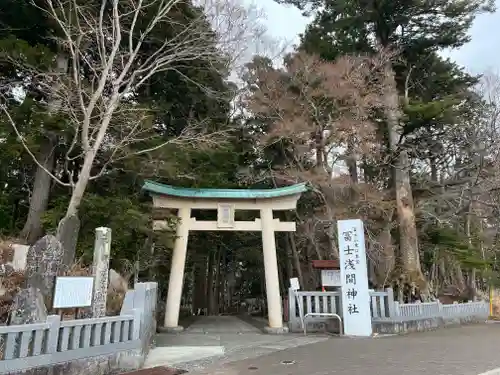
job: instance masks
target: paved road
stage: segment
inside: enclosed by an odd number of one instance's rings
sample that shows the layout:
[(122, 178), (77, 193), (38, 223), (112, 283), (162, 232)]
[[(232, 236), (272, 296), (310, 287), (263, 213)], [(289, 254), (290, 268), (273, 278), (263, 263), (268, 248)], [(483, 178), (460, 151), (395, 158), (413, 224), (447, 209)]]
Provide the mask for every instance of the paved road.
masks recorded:
[(160, 334), (155, 337), (156, 347), (149, 353), (145, 366), (150, 367), (165, 365), (185, 369), (191, 372), (195, 369), (199, 370), (213, 365), (262, 356), (278, 351), (328, 340), (328, 336), (304, 336), (300, 334), (274, 335), (263, 334), (261, 330), (245, 321), (233, 316), (215, 316), (213, 317), (201, 317), (193, 323), (182, 333), (177, 335), (167, 334)]
[[(382, 337), (371, 339), (333, 338), (329, 340), (305, 346), (285, 350), (254, 358), (219, 365), (215, 364), (197, 372), (197, 374), (228, 375), (368, 375), (476, 375), (500, 366), (500, 324), (485, 324), (443, 329), (437, 331), (401, 336)], [(296, 361), (292, 364), (282, 364), (282, 361)]]

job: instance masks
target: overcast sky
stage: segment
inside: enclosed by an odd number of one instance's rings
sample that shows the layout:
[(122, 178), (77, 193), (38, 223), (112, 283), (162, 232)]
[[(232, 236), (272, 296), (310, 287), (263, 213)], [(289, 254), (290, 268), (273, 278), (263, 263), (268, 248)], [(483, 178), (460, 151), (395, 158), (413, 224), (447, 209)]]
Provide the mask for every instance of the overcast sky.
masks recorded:
[[(472, 39), (470, 43), (456, 51), (446, 52), (445, 55), (452, 57), (455, 61), (463, 66), (472, 73), (481, 73), (489, 69), (496, 70), (500, 70), (500, 10), (494, 14), (481, 15), (477, 18), (470, 32)], [(297, 42), (299, 33), (303, 32), (306, 25), (307, 21), (296, 8), (288, 6), (283, 6), (276, 3), (272, 0), (252, 0), (255, 4), (264, 9), (267, 15), (267, 19), (265, 22), (269, 31), (273, 36)], [(500, 0), (496, 0), (497, 6), (500, 9)]]

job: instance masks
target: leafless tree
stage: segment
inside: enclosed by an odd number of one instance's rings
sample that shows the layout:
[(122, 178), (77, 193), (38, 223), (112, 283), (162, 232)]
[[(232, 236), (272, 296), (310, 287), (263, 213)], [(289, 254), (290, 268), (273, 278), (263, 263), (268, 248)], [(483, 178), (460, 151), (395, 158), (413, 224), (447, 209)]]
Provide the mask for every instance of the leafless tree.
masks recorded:
[[(378, 159), (379, 152), (376, 132), (377, 124), (371, 120), (376, 111), (383, 109), (382, 95), (385, 83), (383, 72), (384, 61), (391, 58), (390, 54), (381, 54), (374, 57), (345, 56), (332, 63), (323, 61), (318, 57), (301, 52), (287, 57), (282, 68), (275, 68), (269, 59), (257, 58), (248, 66), (247, 77), (249, 88), (245, 101), (247, 110), (267, 125), (260, 140), (263, 148), (282, 143), (284, 158), (281, 168), (269, 172), (277, 184), (298, 181), (308, 181), (316, 194), (319, 203), (298, 220), (299, 224), (298, 236), (290, 239), (294, 246), (301, 244), (302, 253), (308, 258), (320, 259), (338, 257), (335, 230), (335, 220), (354, 214), (368, 218), (383, 214), (382, 194), (358, 177), (360, 159)], [(346, 172), (338, 174), (338, 167), (341, 162), (347, 164)], [(298, 251), (291, 251), (294, 258), (300, 255)], [(301, 264), (295, 258), (293, 264)], [(373, 239), (379, 235), (374, 232)]]
[[(223, 131), (206, 131), (205, 120), (194, 119), (181, 135), (162, 142), (150, 143), (151, 147), (140, 147), (159, 133), (151, 121), (148, 109), (141, 106), (134, 100), (134, 94), (158, 72), (175, 71), (186, 79), (201, 87), (201, 82), (194, 82), (183, 74), (180, 68), (201, 59), (211, 68), (225, 74), (239, 57), (234, 55), (242, 49), (242, 38), (251, 35), (259, 36), (258, 22), (250, 19), (244, 8), (227, 0), (218, 1), (206, 0), (203, 13), (191, 8), (189, 18), (182, 12), (192, 4), (183, 0), (132, 0), (125, 2), (114, 0), (83, 2), (76, 0), (46, 0), (43, 10), (54, 23), (60, 36), (58, 41), (61, 52), (57, 55), (58, 65), (67, 65), (66, 73), (57, 72), (38, 76), (40, 88), (46, 92), (51, 108), (64, 113), (70, 119), (69, 127), (73, 138), (66, 157), (67, 163), (79, 157), (83, 161), (77, 176), (72, 176), (69, 182), (65, 182), (55, 173), (44, 165), (29, 148), (21, 131), (5, 106), (1, 107), (27, 151), (42, 170), (58, 183), (73, 188), (66, 217), (76, 215), (89, 181), (99, 177), (113, 161), (130, 155), (150, 152), (169, 144), (213, 145), (223, 135)], [(101, 170), (94, 172), (96, 159), (101, 152), (106, 152), (108, 159)], [(30, 67), (36, 76), (36, 68)], [(214, 30), (210, 25), (221, 28)], [(219, 93), (208, 92), (213, 96)], [(255, 25), (248, 24), (255, 21)]]

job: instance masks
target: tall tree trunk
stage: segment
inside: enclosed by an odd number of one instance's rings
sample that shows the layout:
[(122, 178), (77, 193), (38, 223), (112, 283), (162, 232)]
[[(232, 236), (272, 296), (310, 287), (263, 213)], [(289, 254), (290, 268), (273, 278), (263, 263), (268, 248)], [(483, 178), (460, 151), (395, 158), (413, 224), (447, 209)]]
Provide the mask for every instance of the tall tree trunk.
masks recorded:
[(409, 164), (407, 152), (402, 149), (396, 163), (395, 179), (396, 199), (399, 227), (402, 262), (404, 272), (408, 275), (411, 282), (416, 282), (419, 289), (426, 289), (426, 282), (422, 273), (419, 254), (418, 240), (415, 219), (412, 193), (409, 178)]
[(209, 255), (208, 267), (207, 288), (207, 315), (214, 315), (214, 270), (215, 262), (217, 258), (217, 252)]
[(279, 254), (278, 257), (278, 275), (280, 287), (280, 292), (283, 297), (286, 293), (284, 292), (287, 290), (287, 286), (288, 284), (285, 277), (286, 273), (286, 254), (284, 255)]
[[(42, 142), (38, 159), (40, 165), (37, 166), (30, 203), (28, 216), (24, 226), (19, 236), (29, 244), (33, 243), (44, 234), (41, 222), (41, 217), (46, 210), (48, 205), (52, 178), (49, 173), (52, 173), (54, 169), (55, 159), (54, 149), (56, 144), (56, 137), (52, 134), (46, 134), (46, 138)], [(59, 53), (56, 58), (56, 63), (55, 72), (59, 74), (64, 74), (67, 72), (69, 59), (65, 54)], [(53, 97), (49, 98), (48, 109), (49, 116), (55, 114), (61, 109), (61, 98)]]
[(345, 157), (346, 166), (347, 166), (349, 173), (351, 189), (351, 195), (352, 193), (351, 199), (355, 201), (358, 197), (357, 191), (355, 187), (359, 182), (358, 167), (358, 163), (356, 155), (353, 149), (352, 142), (348, 146), (347, 153)]
[[(460, 263), (453, 259), (447, 259), (447, 264), (451, 266), (447, 270), (449, 274), (450, 283), (458, 288), (461, 292), (465, 287), (463, 275)], [(438, 155), (434, 152), (431, 156), (429, 161), (431, 169), (431, 180), (436, 183), (443, 182), (441, 176), (441, 182), (440, 180), (438, 168), (435, 155)], [(440, 228), (441, 224), (438, 218), (439, 218), (442, 213), (442, 207), (438, 205), (436, 208), (435, 217), (437, 218), (433, 221), (435, 228)], [(445, 285), (449, 282), (445, 281), (440, 286), (440, 283), (433, 283), (433, 291), (436, 295), (440, 295), (442, 291), (440, 287)], [(446, 191), (443, 185), (440, 189), (440, 194), (444, 195)], [(443, 262), (444, 265), (444, 259)]]
[(391, 151), (395, 157), (394, 164), (394, 184), (399, 230), (399, 241), (402, 272), (403, 280), (409, 284), (418, 287), (423, 294), (427, 294), (427, 283), (421, 269), (417, 232), (415, 219), (414, 206), (409, 174), (410, 170), (409, 159), (407, 151), (399, 148), (399, 143), (401, 135), (399, 100), (395, 79), (394, 72), (390, 63), (386, 63), (385, 72), (388, 88), (384, 94), (386, 117), (390, 146)]
[(316, 167), (318, 170), (324, 168), (326, 160), (324, 160), (324, 147), (325, 149), (324, 140), (323, 129), (321, 129), (316, 132), (315, 138), (316, 150)]
[[(459, 260), (452, 256), (450, 256), (447, 263), (451, 265), (449, 268), (450, 272), (451, 284), (455, 287), (459, 294), (463, 294), (466, 288), (466, 284), (462, 267)], [(465, 232), (466, 236), (468, 236), (469, 230), (468, 214), (467, 213), (464, 224)], [(460, 235), (462, 229), (461, 225), (457, 225), (457, 235)]]
[(305, 287), (303, 274), (301, 264), (300, 258), (298, 253), (293, 233), (288, 232), (287, 235), (289, 244), (291, 249), (292, 257), (296, 272), (301, 288)]
[(40, 151), (38, 159), (41, 165), (37, 167), (34, 180), (32, 193), (30, 199), (29, 212), (24, 226), (19, 236), (27, 243), (31, 245), (43, 236), (43, 228), (41, 218), (47, 208), (49, 200), (52, 178), (46, 171), (52, 173), (54, 168), (55, 160), (55, 141), (54, 137), (46, 137), (41, 145)]
[(449, 258), (448, 263), (453, 265), (453, 268), (451, 270), (452, 284), (459, 290), (461, 295), (464, 291), (466, 286), (462, 269), (460, 262), (455, 259), (450, 259)]
[(260, 284), (261, 292), (259, 304), (261, 311), (263, 317), (267, 316), (268, 307), (267, 304), (267, 292), (265, 282), (265, 271), (264, 267), (261, 267), (260, 275), (261, 274), (260, 280)]
[(359, 178), (358, 174), (357, 161), (355, 155), (351, 154), (346, 158), (346, 164), (348, 168), (350, 179), (351, 185), (355, 185), (359, 183)]
[(217, 253), (215, 266), (214, 287), (214, 296), (212, 304), (213, 304), (213, 314), (218, 315), (219, 313), (220, 290), (220, 284), (221, 262), (221, 249), (219, 248)]
[(286, 272), (287, 280), (288, 280), (294, 277), (293, 266), (292, 261), (293, 257), (290, 244), (289, 243), (288, 239), (286, 239), (287, 256), (286, 257)]
[(217, 269), (217, 310), (218, 314), (219, 314), (224, 312), (225, 298), (225, 283), (226, 277), (225, 279), (226, 263), (226, 247), (220, 251), (219, 256), (219, 261)]
[(149, 253), (151, 261), (148, 261), (149, 265), (148, 270), (149, 280), (157, 280), (156, 278), (157, 264), (155, 260), (154, 262), (155, 256), (155, 244), (153, 240), (151, 234), (148, 238), (149, 244)]
[(206, 283), (207, 285), (207, 259), (204, 255), (195, 261), (194, 268), (194, 296), (193, 300), (194, 310), (195, 314), (198, 314), (198, 311), (202, 311), (203, 309), (207, 308), (206, 300), (207, 292)]
[[(472, 300), (475, 298), (477, 286), (476, 285), (476, 268), (471, 268), (468, 274), (467, 287), (468, 291), (467, 296), (468, 294), (468, 299)], [(469, 201), (468, 209), (466, 215), (465, 226), (465, 230), (469, 245), (469, 249), (472, 249), (471, 224), (472, 205)]]
[(380, 251), (376, 252), (378, 256), (375, 263), (375, 272), (377, 284), (382, 287), (386, 285), (391, 283), (391, 275), (393, 272), (395, 264), (395, 251), (393, 242), (391, 234), (392, 220), (392, 214), (384, 228), (379, 235), (377, 241), (380, 246)]

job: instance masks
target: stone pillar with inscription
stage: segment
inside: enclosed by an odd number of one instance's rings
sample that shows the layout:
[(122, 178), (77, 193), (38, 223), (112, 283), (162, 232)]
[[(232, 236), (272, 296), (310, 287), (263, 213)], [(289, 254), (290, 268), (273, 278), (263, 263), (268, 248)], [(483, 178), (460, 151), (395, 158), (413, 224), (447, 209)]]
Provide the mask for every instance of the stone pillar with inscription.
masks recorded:
[(93, 264), (94, 286), (92, 305), (92, 317), (96, 318), (106, 316), (106, 308), (108, 284), (109, 266), (111, 243), (111, 228), (100, 227), (96, 229)]
[(46, 235), (29, 248), (27, 253), (26, 260), (25, 276), (27, 288), (32, 288), (39, 289), (43, 296), (43, 300), (47, 303), (47, 307), (50, 311), (52, 307), (55, 279), (64, 269), (62, 262), (65, 251), (60, 241), (55, 237), (51, 235)]
[(345, 336), (372, 336), (372, 325), (370, 305), (370, 296), (368, 284), (367, 265), (363, 222), (357, 218), (352, 220), (339, 220), (337, 224), (338, 230), (338, 246), (340, 257), (340, 264), (342, 289), (342, 305), (344, 329)]

